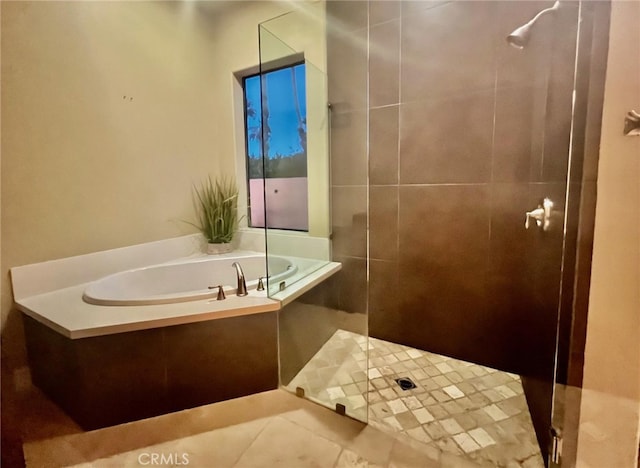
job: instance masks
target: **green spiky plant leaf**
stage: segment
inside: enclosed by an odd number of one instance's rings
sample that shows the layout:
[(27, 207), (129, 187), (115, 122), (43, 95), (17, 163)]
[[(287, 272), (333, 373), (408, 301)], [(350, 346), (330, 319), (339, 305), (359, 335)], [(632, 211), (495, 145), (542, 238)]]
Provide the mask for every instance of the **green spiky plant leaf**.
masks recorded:
[(224, 177), (213, 181), (210, 176), (198, 186), (194, 185), (193, 190), (194, 203), (197, 217), (197, 223), (188, 223), (199, 229), (209, 243), (230, 243), (237, 229), (239, 220), (237, 207), (238, 197), (238, 189), (234, 180)]

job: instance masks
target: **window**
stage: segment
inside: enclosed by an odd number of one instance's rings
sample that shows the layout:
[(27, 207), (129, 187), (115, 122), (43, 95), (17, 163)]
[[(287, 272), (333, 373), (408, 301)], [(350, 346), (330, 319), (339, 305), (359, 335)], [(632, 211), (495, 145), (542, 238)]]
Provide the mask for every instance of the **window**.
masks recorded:
[(308, 231), (307, 144), (305, 64), (301, 63), (246, 77), (243, 81), (245, 116), (245, 142), (246, 146), (249, 207), (249, 227), (265, 227), (265, 202), (268, 228)]

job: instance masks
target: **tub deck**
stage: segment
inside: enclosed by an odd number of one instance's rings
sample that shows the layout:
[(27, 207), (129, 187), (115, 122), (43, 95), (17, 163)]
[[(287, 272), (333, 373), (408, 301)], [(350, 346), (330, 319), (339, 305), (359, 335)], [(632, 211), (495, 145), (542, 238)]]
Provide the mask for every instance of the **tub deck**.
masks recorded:
[(82, 300), (82, 294), (87, 284), (83, 284), (26, 298), (16, 302), (17, 308), (30, 317), (48, 326), (67, 338), (75, 339), (183, 324), (275, 311), (280, 309), (280, 301), (269, 299), (264, 291), (250, 291), (248, 296), (242, 297), (230, 295), (223, 302), (212, 299), (167, 304), (136, 306), (104, 306), (89, 304)]

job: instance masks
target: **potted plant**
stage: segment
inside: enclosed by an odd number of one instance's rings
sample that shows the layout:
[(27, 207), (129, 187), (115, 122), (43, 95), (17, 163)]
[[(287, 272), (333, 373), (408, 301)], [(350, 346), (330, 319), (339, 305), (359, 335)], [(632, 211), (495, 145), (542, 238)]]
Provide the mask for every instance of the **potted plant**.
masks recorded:
[(198, 186), (193, 185), (194, 201), (198, 223), (188, 223), (199, 229), (208, 242), (207, 253), (212, 254), (228, 253), (232, 250), (231, 243), (239, 223), (237, 206), (238, 196), (238, 190), (235, 180), (224, 177), (213, 181), (210, 176)]

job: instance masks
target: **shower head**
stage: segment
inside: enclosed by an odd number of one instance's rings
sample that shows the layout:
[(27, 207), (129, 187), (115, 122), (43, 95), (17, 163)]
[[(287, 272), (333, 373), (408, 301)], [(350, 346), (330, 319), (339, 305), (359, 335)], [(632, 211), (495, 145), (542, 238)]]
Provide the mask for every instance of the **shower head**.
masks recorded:
[(546, 14), (555, 12), (560, 6), (560, 0), (557, 0), (552, 7), (540, 11), (536, 16), (527, 23), (519, 27), (507, 36), (507, 42), (512, 46), (519, 49), (523, 49), (528, 42), (530, 37), (532, 28), (536, 21), (542, 16)]
[(523, 49), (528, 42), (533, 24), (533, 20), (514, 30), (507, 38), (507, 42), (512, 46), (519, 49)]

